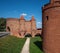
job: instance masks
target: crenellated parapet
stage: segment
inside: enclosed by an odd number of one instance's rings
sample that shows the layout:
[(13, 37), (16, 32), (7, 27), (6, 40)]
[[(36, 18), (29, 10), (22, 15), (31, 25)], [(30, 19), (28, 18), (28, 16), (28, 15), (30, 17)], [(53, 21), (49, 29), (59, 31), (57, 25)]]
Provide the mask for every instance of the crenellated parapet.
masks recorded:
[(51, 0), (50, 3), (46, 4), (42, 7), (43, 11), (51, 8), (60, 7), (60, 0)]

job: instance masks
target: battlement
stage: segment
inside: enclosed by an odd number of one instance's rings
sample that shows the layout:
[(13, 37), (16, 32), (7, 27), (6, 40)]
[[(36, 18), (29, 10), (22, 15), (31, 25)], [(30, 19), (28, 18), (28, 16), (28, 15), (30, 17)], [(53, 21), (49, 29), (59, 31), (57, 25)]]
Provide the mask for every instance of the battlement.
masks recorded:
[(5, 20), (10, 21), (18, 21), (20, 19), (14, 18), (8, 18)]
[(60, 0), (51, 0), (51, 2), (47, 4), (44, 5), (42, 9), (43, 9), (43, 11), (48, 9), (56, 7), (60, 7)]
[(25, 20), (25, 19), (24, 16), (21, 16), (20, 19), (16, 18), (8, 18), (5, 20), (10, 21), (15, 21), (24, 20), (27, 22), (35, 21), (35, 19), (33, 15), (31, 20)]
[(51, 0), (50, 3), (53, 3), (60, 2), (60, 0)]

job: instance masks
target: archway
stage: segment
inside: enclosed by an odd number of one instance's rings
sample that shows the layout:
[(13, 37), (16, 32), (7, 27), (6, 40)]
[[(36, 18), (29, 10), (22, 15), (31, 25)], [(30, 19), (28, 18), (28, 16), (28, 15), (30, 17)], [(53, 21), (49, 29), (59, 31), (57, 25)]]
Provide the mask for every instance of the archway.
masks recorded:
[(10, 33), (10, 27), (8, 25), (7, 29)]
[(33, 36), (29, 33), (28, 33), (24, 36), (27, 37), (31, 37)]
[(40, 35), (42, 34), (38, 33), (34, 36), (42, 36)]

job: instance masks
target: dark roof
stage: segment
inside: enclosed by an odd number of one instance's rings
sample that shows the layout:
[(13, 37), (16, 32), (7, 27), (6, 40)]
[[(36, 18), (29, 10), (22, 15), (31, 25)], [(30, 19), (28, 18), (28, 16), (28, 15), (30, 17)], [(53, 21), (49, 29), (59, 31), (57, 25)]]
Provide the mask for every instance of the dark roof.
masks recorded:
[(37, 30), (42, 30), (42, 28), (37, 28)]

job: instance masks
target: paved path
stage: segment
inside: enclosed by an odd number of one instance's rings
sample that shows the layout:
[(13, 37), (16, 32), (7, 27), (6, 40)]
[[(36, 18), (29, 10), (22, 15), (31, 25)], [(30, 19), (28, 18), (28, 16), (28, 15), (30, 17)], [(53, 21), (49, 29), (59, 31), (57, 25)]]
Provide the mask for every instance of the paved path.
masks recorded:
[(9, 35), (11, 33), (9, 32), (0, 32), (0, 37), (2, 37), (6, 35)]
[(21, 53), (29, 53), (29, 50), (30, 38), (27, 38), (27, 39), (22, 49)]

